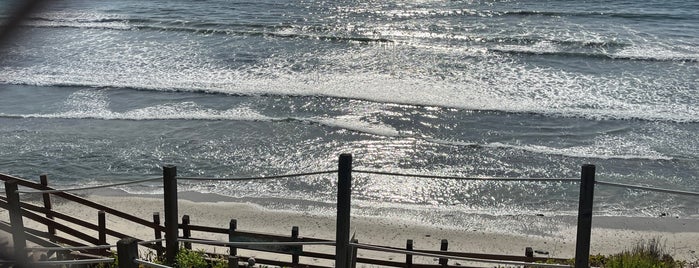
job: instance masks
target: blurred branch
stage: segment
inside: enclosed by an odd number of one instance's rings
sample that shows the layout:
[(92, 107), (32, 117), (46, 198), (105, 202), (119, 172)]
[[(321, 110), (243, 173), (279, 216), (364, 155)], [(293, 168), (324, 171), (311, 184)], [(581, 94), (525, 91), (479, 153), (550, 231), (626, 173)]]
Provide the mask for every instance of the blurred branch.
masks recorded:
[(18, 0), (13, 3), (16, 7), (10, 14), (9, 18), (0, 26), (0, 48), (4, 47), (15, 35), (22, 21), (28, 17), (33, 13), (37, 12), (45, 3), (43, 3), (47, 1), (41, 0)]

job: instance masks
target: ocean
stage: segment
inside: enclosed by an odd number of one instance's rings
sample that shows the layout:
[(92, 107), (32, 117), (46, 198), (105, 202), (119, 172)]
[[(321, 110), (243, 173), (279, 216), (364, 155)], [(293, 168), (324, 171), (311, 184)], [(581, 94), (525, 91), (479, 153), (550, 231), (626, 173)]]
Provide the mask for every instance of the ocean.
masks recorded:
[[(699, 192), (699, 1), (547, 1), (535, 0), (489, 1), (340, 1), (132, 0), (110, 1), (57, 1), (23, 22), (19, 33), (0, 54), (0, 172), (33, 179), (45, 173), (54, 187), (92, 186), (161, 176), (163, 164), (175, 164), (181, 177), (240, 177), (277, 175), (336, 169), (340, 153), (353, 153), (355, 169), (447, 176), (486, 176), (542, 178), (579, 178), (582, 164), (597, 165), (597, 180)], [(353, 174), (353, 215), (402, 219), (438, 226), (469, 228), (466, 219), (540, 214), (576, 216), (579, 184), (560, 182), (501, 182), (424, 179), (365, 174)], [(223, 195), (269, 209), (334, 214), (336, 174), (287, 179), (237, 182), (181, 181), (180, 190)], [(594, 215), (652, 217), (664, 214), (684, 218), (699, 218), (697, 198), (597, 185)], [(156, 194), (163, 192), (158, 183), (118, 187), (132, 194)], [(10, 6), (5, 4), (2, 18), (7, 18)]]

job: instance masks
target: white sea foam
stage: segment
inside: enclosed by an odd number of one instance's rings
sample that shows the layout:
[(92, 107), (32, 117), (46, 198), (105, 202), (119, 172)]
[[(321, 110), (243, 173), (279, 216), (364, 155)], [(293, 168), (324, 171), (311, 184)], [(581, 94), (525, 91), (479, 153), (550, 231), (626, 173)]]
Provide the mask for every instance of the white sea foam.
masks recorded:
[(380, 123), (372, 123), (364, 121), (358, 116), (340, 116), (332, 118), (319, 118), (301, 119), (304, 121), (309, 121), (319, 123), (323, 125), (365, 133), (388, 137), (395, 137), (400, 136), (400, 133), (394, 128), (388, 125)]
[(16, 114), (0, 114), (0, 116), (16, 118), (79, 119), (122, 120), (219, 120), (242, 121), (264, 121), (268, 122), (283, 121), (290, 119), (299, 121), (315, 123), (329, 127), (382, 136), (393, 137), (401, 135), (394, 127), (378, 122), (369, 122), (364, 118), (371, 115), (371, 111), (362, 111), (356, 114), (340, 115), (335, 117), (317, 116), (306, 118), (286, 118), (265, 116), (245, 105), (224, 110), (220, 110), (202, 107), (196, 103), (190, 101), (169, 103), (134, 109), (122, 112), (116, 112), (109, 109), (110, 102), (103, 90), (89, 89), (77, 91), (70, 95), (63, 104), (65, 111), (50, 113)]
[(547, 155), (555, 155), (578, 158), (611, 159), (635, 159), (658, 160), (673, 160), (674, 158), (659, 152), (651, 148), (649, 142), (632, 137), (604, 137), (595, 140), (593, 144), (574, 146), (557, 147), (544, 145), (530, 144), (516, 144), (501, 142), (484, 143), (452, 141), (430, 139), (429, 141), (441, 144), (471, 147), (480, 147), (502, 149), (518, 150)]
[(506, 148), (521, 150), (549, 155), (557, 155), (580, 158), (611, 159), (636, 159), (659, 160), (672, 160), (673, 158), (662, 154), (649, 148), (642, 144), (633, 143), (622, 140), (617, 141), (625, 144), (620, 145), (612, 141), (608, 143), (595, 144), (590, 146), (578, 146), (563, 148), (558, 148), (549, 146), (537, 145), (514, 145), (497, 142), (485, 145), (485, 147)]
[[(231, 68), (213, 55), (228, 49), (224, 47), (211, 48), (201, 40), (187, 34), (169, 33), (148, 42), (124, 37), (117, 33), (88, 33), (65, 40), (55, 36), (47, 37), (51, 45), (17, 52), (29, 58), (38, 57), (45, 59), (31, 65), (3, 66), (0, 75), (0, 83), (52, 86), (105, 87), (120, 87), (158, 91), (184, 91), (250, 95), (324, 96), (403, 104), (461, 108), (472, 110), (487, 110), (597, 119), (632, 119), (686, 122), (699, 122), (699, 108), (691, 79), (697, 78), (669, 72), (668, 77), (638, 74), (608, 77), (603, 74), (576, 73), (553, 69), (534, 67), (497, 53), (488, 52), (489, 48), (532, 53), (558, 53), (562, 51), (559, 44), (548, 40), (605, 42), (614, 40), (596, 32), (567, 25), (565, 32), (546, 33), (536, 29), (518, 37), (540, 39), (532, 45), (453, 46), (448, 43), (413, 41), (417, 39), (449, 38), (442, 33), (386, 28), (385, 34), (404, 39), (403, 43), (386, 46), (351, 47), (315, 55), (280, 52), (240, 68)], [(696, 50), (688, 46), (684, 52), (663, 48), (663, 43), (654, 41), (647, 46), (632, 44), (617, 52), (599, 52), (610, 57), (671, 59), (680, 58), (697, 58)], [(60, 12), (40, 15), (36, 23), (117, 24), (128, 27), (120, 16), (95, 12)], [(384, 134), (394, 131), (382, 127), (371, 126)], [(177, 35), (178, 42), (168, 41), (172, 35)], [(324, 123), (336, 124), (343, 119), (332, 120)], [(307, 68), (302, 67), (310, 62), (316, 65)], [(418, 9), (416, 14), (426, 13)]]
[(60, 27), (83, 28), (99, 28), (104, 29), (127, 30), (133, 29), (125, 16), (114, 14), (108, 14), (97, 12), (86, 12), (50, 11), (46, 11), (35, 15), (22, 24), (26, 26), (37, 27)]
[(144, 73), (133, 70), (122, 70), (115, 72), (88, 73), (74, 72), (58, 75), (37, 74), (34, 69), (15, 69), (5, 68), (0, 79), (3, 83), (41, 85), (72, 85), (86, 87), (125, 87), (161, 91), (176, 90), (198, 92), (214, 92), (228, 94), (259, 95), (322, 96), (359, 99), (381, 102), (458, 108), (474, 110), (494, 110), (510, 112), (538, 113), (556, 116), (585, 117), (595, 119), (628, 119), (663, 120), (681, 122), (696, 122), (699, 118), (699, 109), (691, 103), (673, 102), (673, 98), (650, 103), (632, 103), (627, 100), (646, 96), (649, 92), (614, 92), (628, 89), (617, 84), (621, 81), (611, 81), (593, 77), (575, 76), (565, 73), (547, 73), (542, 70), (512, 69), (510, 74), (501, 72), (497, 74), (465, 74), (461, 78), (462, 82), (414, 78), (372, 73), (320, 74), (287, 74), (281, 73), (257, 76), (252, 76), (245, 71), (194, 69), (187, 72), (173, 73), (166, 72)]

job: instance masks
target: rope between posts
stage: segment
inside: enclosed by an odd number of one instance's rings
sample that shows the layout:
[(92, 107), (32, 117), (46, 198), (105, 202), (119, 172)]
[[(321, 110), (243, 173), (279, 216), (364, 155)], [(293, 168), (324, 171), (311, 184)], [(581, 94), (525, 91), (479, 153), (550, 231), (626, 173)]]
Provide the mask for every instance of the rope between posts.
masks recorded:
[[(447, 176), (427, 175), (364, 170), (353, 170), (353, 173), (397, 176), (417, 178), (447, 179), (456, 180), (485, 181), (516, 181), (539, 182), (580, 182), (579, 178), (533, 178), (511, 177), (469, 177)], [(191, 177), (177, 177), (178, 180), (213, 181), (236, 181), (267, 180), (325, 174), (338, 172), (338, 170), (327, 170), (322, 171), (269, 176), (251, 177), (225, 178)], [(17, 193), (52, 193), (67, 192), (96, 189), (127, 185), (161, 180), (162, 177), (134, 181), (102, 185), (62, 189), (31, 191), (26, 191), (18, 190)], [(596, 184), (609, 186), (668, 193), (695, 196), (699, 196), (699, 192), (694, 192), (659, 188), (600, 181), (595, 181)]]
[(103, 249), (107, 249), (116, 247), (116, 245), (99, 245), (95, 246), (89, 246), (67, 247), (28, 247), (25, 249), (30, 250), (43, 250), (50, 251), (77, 250), (86, 250)]
[(135, 184), (153, 181), (162, 180), (162, 176), (157, 178), (152, 178), (134, 181), (118, 183), (102, 185), (94, 186), (82, 187), (63, 189), (46, 190), (34, 191), (22, 191), (18, 190), (17, 193), (51, 193), (68, 192), (86, 190), (96, 189), (127, 185), (131, 184)]
[(162, 268), (171, 268), (173, 267), (163, 265), (150, 262), (138, 259), (133, 259), (134, 263), (139, 264), (141, 264), (149, 267)]
[(426, 175), (420, 174), (413, 174), (399, 173), (378, 171), (364, 170), (352, 170), (352, 172), (357, 173), (384, 175), (400, 176), (404, 177), (423, 178), (444, 179), (461, 180), (484, 181), (536, 181), (540, 182), (542, 181), (553, 182), (578, 182), (581, 180), (578, 178), (534, 178), (512, 177), (469, 177), (447, 176)]
[(676, 190), (659, 188), (634, 185), (625, 184), (621, 183), (616, 183), (600, 181), (595, 181), (595, 184), (610, 186), (614, 187), (629, 188), (633, 189), (660, 192), (683, 195), (698, 196), (699, 196), (699, 193), (695, 192)]
[(319, 171), (313, 172), (301, 173), (282, 175), (266, 176), (250, 177), (228, 178), (219, 178), (197, 177), (177, 177), (178, 180), (188, 180), (211, 181), (240, 181), (261, 180), (265, 180), (296, 177), (315, 175), (334, 173), (338, 173), (338, 170), (327, 170), (325, 171)]
[(220, 246), (234, 246), (238, 247), (251, 246), (291, 246), (314, 245), (335, 245), (335, 241), (319, 242), (227, 242), (206, 240), (188, 239), (178, 239), (179, 242), (186, 242), (202, 244)]
[(386, 252), (403, 254), (410, 255), (415, 255), (429, 257), (457, 260), (478, 262), (491, 263), (511, 265), (521, 265), (529, 267), (531, 266), (542, 267), (560, 268), (565, 267), (574, 267), (569, 265), (549, 264), (522, 262), (512, 261), (483, 259), (463, 257), (446, 255), (429, 253), (415, 251), (396, 249), (370, 245), (355, 243), (349, 243), (350, 246), (358, 248)]

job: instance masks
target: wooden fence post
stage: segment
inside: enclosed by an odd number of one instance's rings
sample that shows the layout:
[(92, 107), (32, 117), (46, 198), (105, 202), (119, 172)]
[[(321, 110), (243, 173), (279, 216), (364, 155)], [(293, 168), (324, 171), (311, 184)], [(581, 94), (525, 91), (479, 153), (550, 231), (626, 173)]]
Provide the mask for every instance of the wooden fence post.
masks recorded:
[[(155, 242), (156, 252), (157, 257), (160, 258), (163, 256), (163, 245), (162, 241), (157, 241), (159, 242)], [(153, 223), (156, 225), (160, 225), (160, 216), (159, 212), (154, 212), (153, 215)], [(154, 240), (158, 240), (162, 239), (162, 236), (161, 231), (156, 228), (155, 230), (154, 228)]]
[(350, 227), (351, 190), (352, 154), (342, 154), (339, 156), (338, 171), (337, 209), (336, 236), (335, 268), (348, 268), (350, 260), (349, 259), (350, 249), (349, 245)]
[[(299, 228), (298, 226), (294, 226), (293, 225), (291, 234), (292, 240), (293, 241), (298, 241), (299, 233)], [(292, 261), (293, 267), (297, 267), (299, 264), (299, 255), (295, 253), (293, 254), (292, 255)], [(303, 246), (301, 246), (302, 251), (303, 250)]]
[[(184, 215), (182, 218), (182, 226), (183, 238), (188, 239), (192, 238), (191, 237), (191, 230), (189, 226), (190, 224), (190, 219), (189, 215)], [(184, 242), (184, 248), (190, 250), (192, 249), (192, 246), (190, 242)]]
[(239, 268), (239, 260), (237, 256), (229, 255), (228, 258), (228, 268)]
[[(446, 239), (442, 239), (441, 242), (440, 247), (440, 251), (447, 251), (448, 249), (448, 240)], [(444, 258), (440, 258), (439, 260), (439, 264), (443, 266), (441, 267), (446, 267), (448, 263), (448, 259)]]
[(138, 244), (138, 240), (131, 237), (127, 237), (122, 239), (117, 242), (117, 248), (118, 268), (138, 268), (138, 264), (133, 261), (138, 258), (138, 250), (137, 248)]
[(18, 267), (23, 267), (27, 263), (26, 240), (24, 229), (20, 199), (18, 191), (18, 180), (10, 180), (5, 182), (5, 188), (8, 205), (8, 209), (10, 218), (10, 224), (12, 228), (12, 235), (14, 247), (15, 261), (19, 263)]
[[(413, 259), (413, 255), (406, 254), (405, 259), (406, 268), (410, 268), (412, 267)], [(414, 243), (412, 239), (408, 239), (406, 243), (406, 250), (411, 251), (414, 249)]]
[[(44, 208), (49, 211), (52, 211), (51, 194), (47, 193), (43, 193), (42, 196)], [(55, 242), (54, 236), (56, 235), (56, 231), (54, 226), (50, 225), (47, 225), (48, 232), (50, 236), (50, 240), (51, 242)], [(41, 176), (40, 174), (40, 184), (43, 186), (48, 187), (48, 177), (46, 174), (42, 174)], [(49, 219), (53, 220), (53, 215), (47, 213), (46, 216)]]
[[(347, 267), (352, 268), (356, 268), (357, 256), (357, 251), (358, 251), (356, 247), (352, 246), (350, 249), (350, 265)], [(354, 237), (351, 241), (351, 242), (356, 244), (358, 243), (358, 239), (354, 239)]]
[(527, 258), (527, 262), (531, 262), (535, 261), (533, 259), (534, 255), (534, 251), (532, 247), (525, 247), (525, 257)]
[(163, 168), (163, 184), (164, 194), (165, 232), (166, 246), (165, 259), (167, 265), (173, 265), (178, 251), (178, 209), (177, 186), (177, 175), (176, 166), (170, 165), (165, 165)]
[[(235, 232), (237, 228), (237, 220), (235, 219), (231, 219), (229, 223), (228, 237), (228, 241), (231, 242), (235, 241), (234, 240)], [(237, 256), (237, 248), (233, 246), (229, 246), (229, 255), (233, 256)]]
[(576, 245), (575, 262), (575, 267), (580, 268), (584, 268), (589, 267), (590, 242), (594, 195), (595, 179), (595, 165), (583, 165), (581, 172), (578, 219)]
[[(100, 210), (99, 212), (98, 210), (98, 244), (101, 245), (107, 245), (106, 236), (106, 216), (105, 211)], [(107, 255), (105, 254), (109, 251), (106, 249), (102, 250), (98, 250), (98, 252)]]

